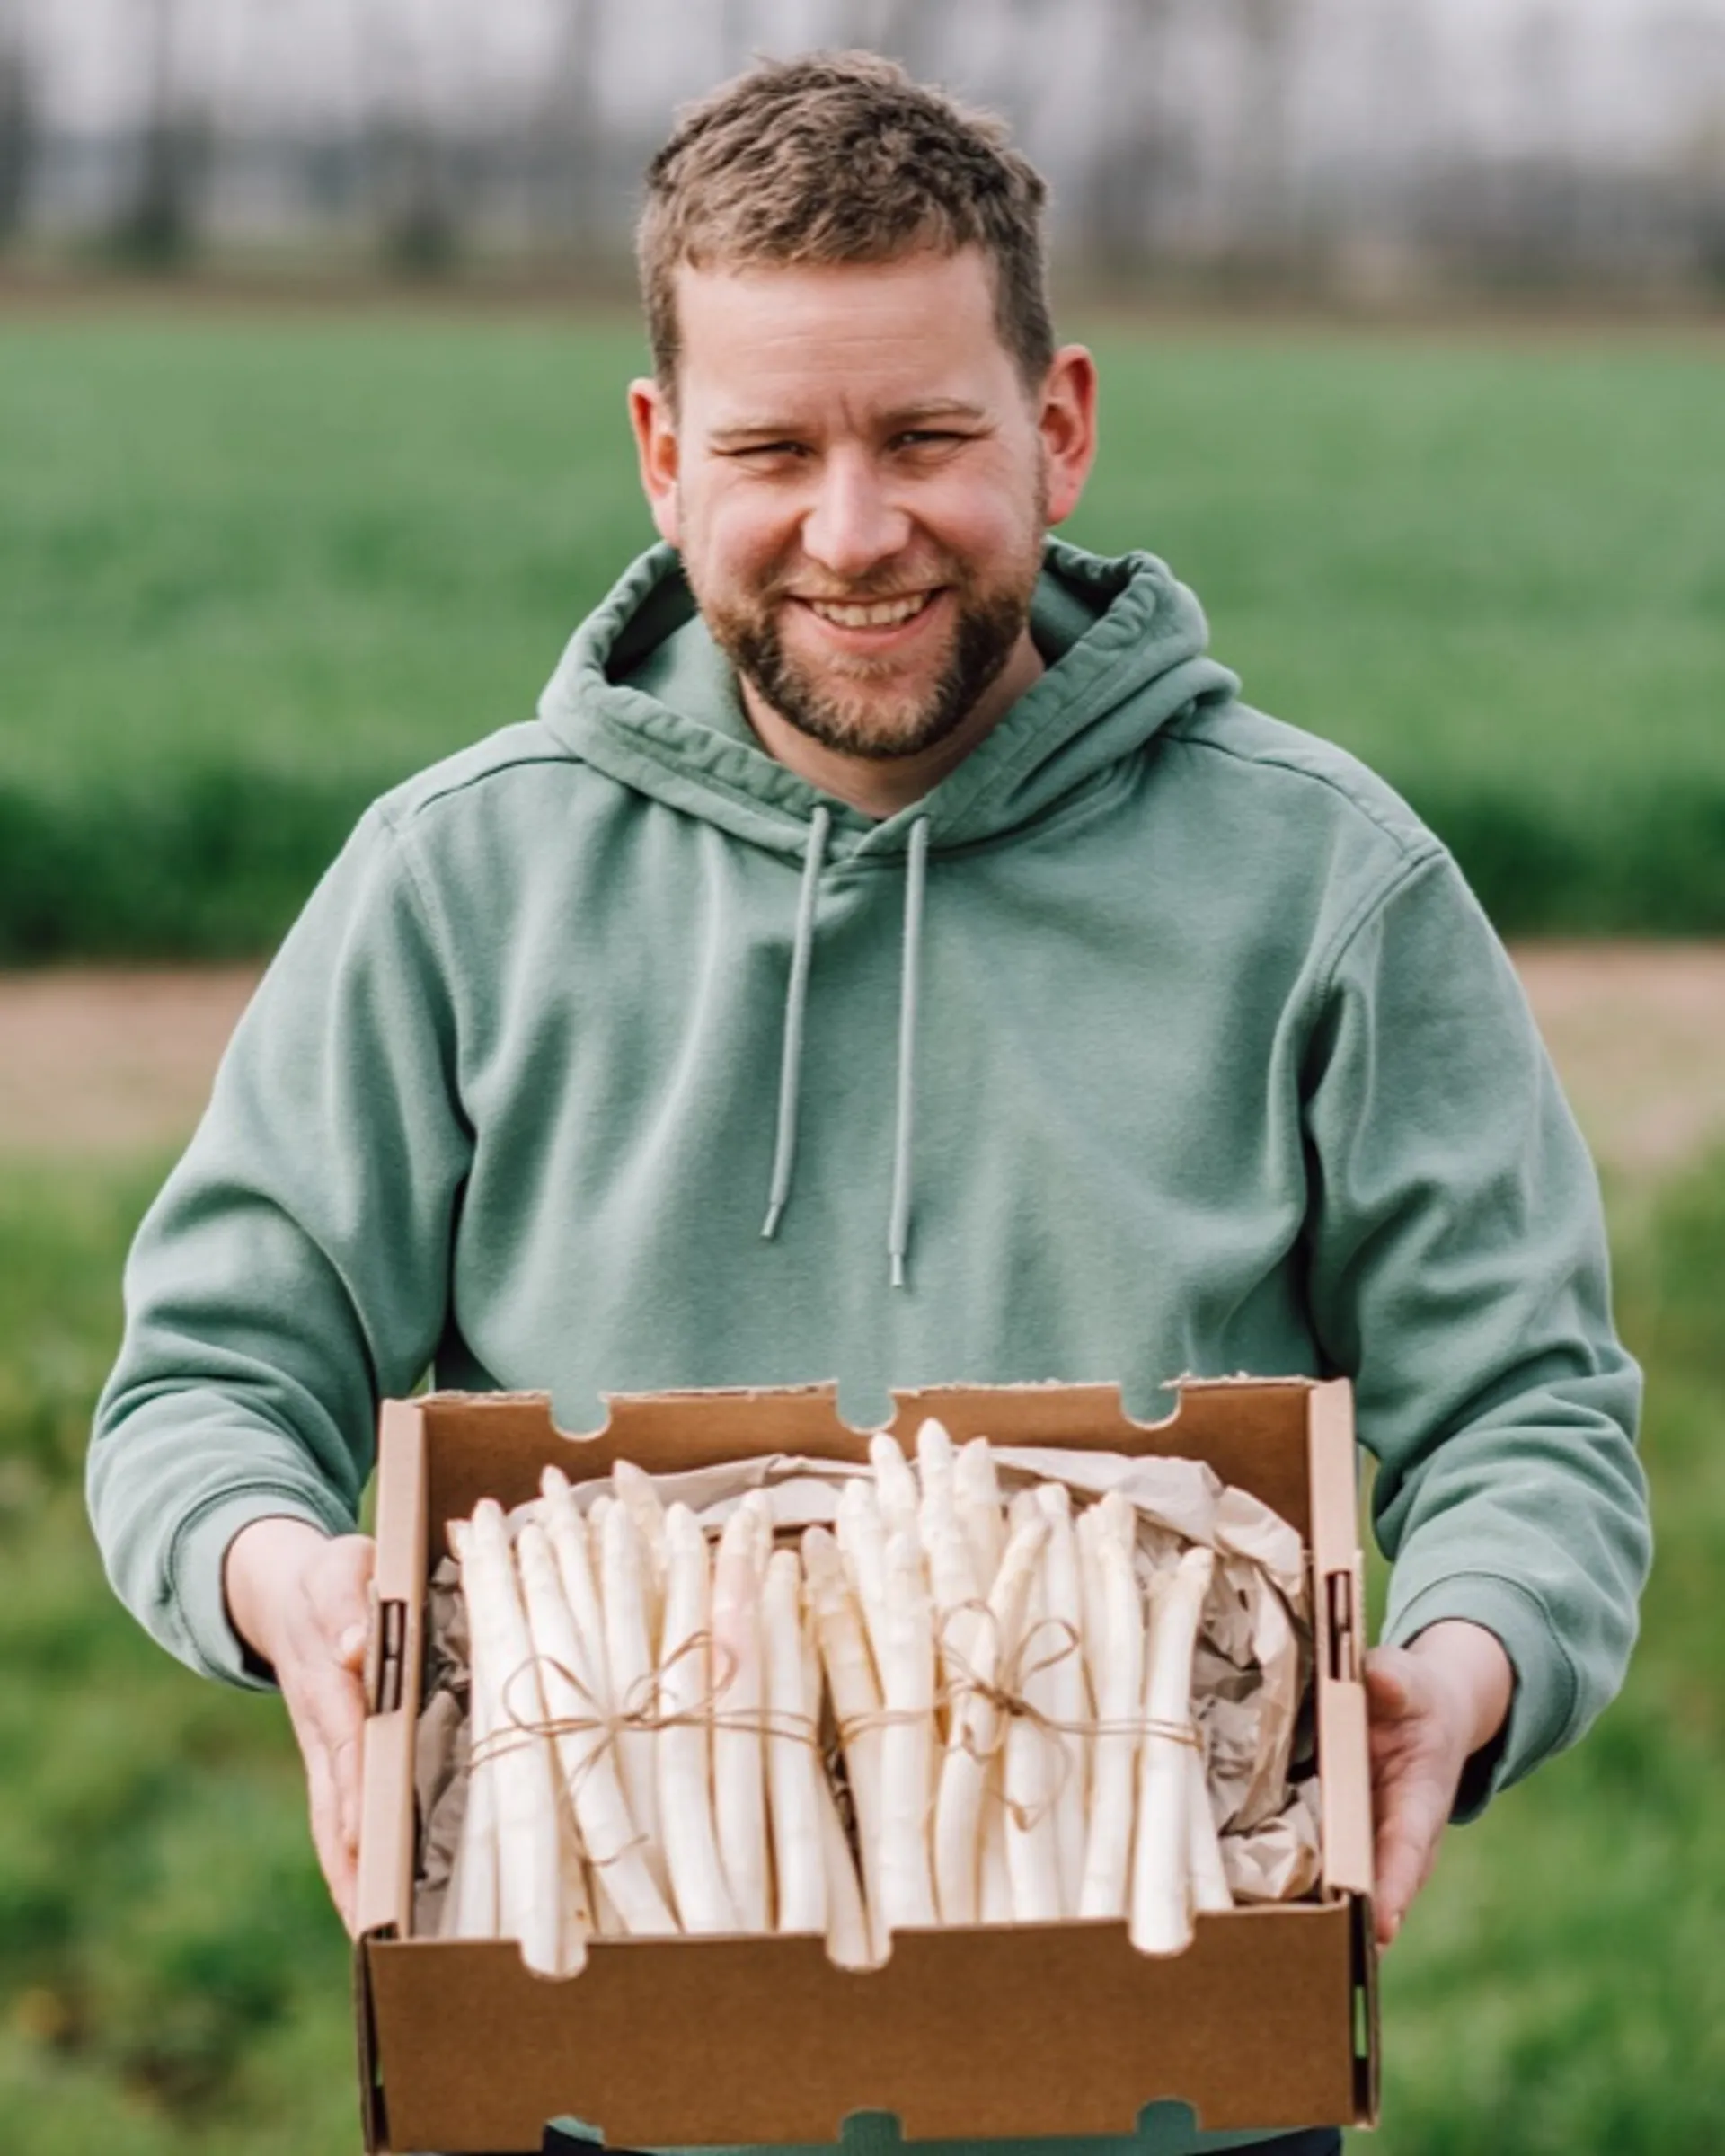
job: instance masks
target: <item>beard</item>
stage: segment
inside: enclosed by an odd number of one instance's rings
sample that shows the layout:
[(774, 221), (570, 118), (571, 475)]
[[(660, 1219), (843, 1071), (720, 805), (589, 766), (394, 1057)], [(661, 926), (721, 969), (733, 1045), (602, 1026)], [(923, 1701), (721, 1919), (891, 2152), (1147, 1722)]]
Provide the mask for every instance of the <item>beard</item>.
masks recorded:
[[(1040, 557), (1039, 547), (1013, 580), (982, 589), (972, 579), (949, 576), (937, 579), (956, 601), (957, 618), (943, 662), (932, 683), (920, 693), (890, 685), (899, 667), (891, 660), (858, 657), (818, 667), (790, 651), (779, 630), (780, 607), (789, 602), (774, 585), (747, 604), (696, 600), (717, 644), (772, 710), (805, 737), (831, 750), (872, 761), (906, 757), (930, 749), (954, 733), (1000, 675), (1027, 625)], [(863, 587), (844, 596), (858, 603), (894, 595)]]

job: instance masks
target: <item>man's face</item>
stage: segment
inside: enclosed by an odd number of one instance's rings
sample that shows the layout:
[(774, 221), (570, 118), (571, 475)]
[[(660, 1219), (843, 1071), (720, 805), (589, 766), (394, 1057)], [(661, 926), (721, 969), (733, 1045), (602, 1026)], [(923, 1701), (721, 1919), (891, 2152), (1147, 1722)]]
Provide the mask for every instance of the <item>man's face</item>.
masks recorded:
[[(1073, 473), (1072, 354), (1057, 358), (1048, 393), (1032, 394), (997, 334), (989, 269), (977, 249), (945, 256), (924, 253), (885, 264), (679, 271), (677, 289), (681, 348), (675, 411), (652, 384), (636, 384), (632, 401), (646, 484), (661, 535), (678, 547), (703, 616), (741, 674), (783, 720), (823, 746), (865, 758), (912, 755), (950, 736), (986, 694), (1023, 638), (1046, 527), (1073, 507), (1084, 472)], [(1089, 464), (1088, 406), (1083, 433), (1082, 466)]]

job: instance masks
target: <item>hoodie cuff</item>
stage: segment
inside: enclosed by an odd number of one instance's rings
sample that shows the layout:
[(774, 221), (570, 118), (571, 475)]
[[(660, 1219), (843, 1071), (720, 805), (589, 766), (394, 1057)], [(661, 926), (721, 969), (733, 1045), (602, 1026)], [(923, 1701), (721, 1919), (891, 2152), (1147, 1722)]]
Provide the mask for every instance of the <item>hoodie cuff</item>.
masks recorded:
[(1492, 1797), (1521, 1778), (1566, 1741), (1575, 1713), (1578, 1688), (1574, 1669), (1536, 1597), (1516, 1583), (1494, 1575), (1460, 1574), (1431, 1583), (1389, 1616), (1384, 1633), (1385, 1643), (1406, 1648), (1418, 1633), (1442, 1621), (1459, 1620), (1476, 1624), (1497, 1637), (1510, 1660), (1515, 1678), (1508, 1713), (1498, 1736), (1467, 1761), (1451, 1816), (1458, 1825), (1477, 1817)]
[(259, 1519), (282, 1517), (300, 1520), (330, 1537), (352, 1531), (352, 1522), (335, 1517), (299, 1491), (265, 1486), (227, 1491), (189, 1518), (176, 1538), (169, 1565), (169, 1595), (186, 1647), (188, 1660), (204, 1674), (243, 1689), (263, 1692), (276, 1689), (272, 1670), (245, 1645), (233, 1627), (225, 1599), (223, 1577), (226, 1551), (242, 1530)]

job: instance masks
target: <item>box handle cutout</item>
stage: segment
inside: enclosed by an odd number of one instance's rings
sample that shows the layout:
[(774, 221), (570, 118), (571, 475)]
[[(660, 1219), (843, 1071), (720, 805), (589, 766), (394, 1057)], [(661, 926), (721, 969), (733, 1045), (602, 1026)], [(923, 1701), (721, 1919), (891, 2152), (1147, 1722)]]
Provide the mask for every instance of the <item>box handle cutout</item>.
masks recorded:
[(1339, 1570), (1325, 1575), (1328, 1646), (1328, 1674), (1333, 1681), (1353, 1683), (1359, 1681), (1358, 1641), (1356, 1630), (1355, 1582), (1352, 1570)]
[(367, 1645), (365, 1685), (368, 1713), (375, 1715), (397, 1712), (402, 1704), (407, 1606), (402, 1600), (379, 1600)]

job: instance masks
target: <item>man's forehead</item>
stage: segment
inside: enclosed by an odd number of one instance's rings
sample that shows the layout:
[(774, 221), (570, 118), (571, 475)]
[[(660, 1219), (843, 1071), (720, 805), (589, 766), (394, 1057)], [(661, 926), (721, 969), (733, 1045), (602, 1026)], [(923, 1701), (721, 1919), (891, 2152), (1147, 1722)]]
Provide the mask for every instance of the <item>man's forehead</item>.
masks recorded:
[(924, 254), (880, 263), (744, 265), (679, 269), (677, 285), (679, 380), (713, 422), (732, 429), (781, 416), (787, 400), (830, 403), (836, 396), (879, 417), (978, 411), (995, 401), (1013, 376), (1012, 361), (998, 334), (987, 267), (978, 251), (967, 250), (950, 255)]

